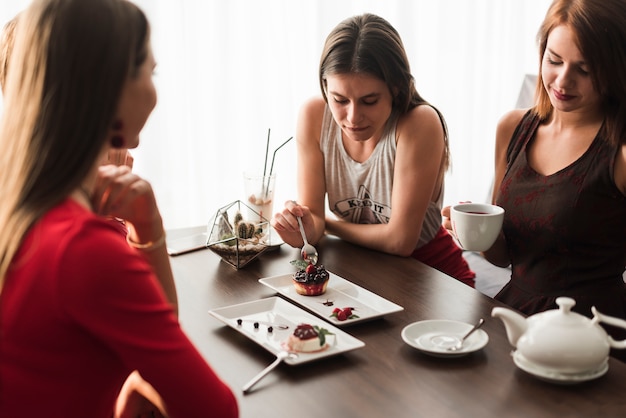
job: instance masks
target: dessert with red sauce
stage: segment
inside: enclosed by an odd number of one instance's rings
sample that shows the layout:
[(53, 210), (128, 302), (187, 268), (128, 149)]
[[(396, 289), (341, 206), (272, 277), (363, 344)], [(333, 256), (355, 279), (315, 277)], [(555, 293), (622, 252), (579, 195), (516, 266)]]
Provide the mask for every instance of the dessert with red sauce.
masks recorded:
[(326, 337), (328, 335), (334, 335), (326, 329), (308, 324), (300, 324), (288, 338), (285, 344), (289, 351), (302, 352), (315, 352), (324, 350), (329, 347)]
[(320, 295), (326, 292), (329, 279), (329, 274), (323, 265), (317, 266), (310, 263), (306, 268), (295, 273), (293, 278), (293, 282), (296, 292), (301, 295), (314, 296)]

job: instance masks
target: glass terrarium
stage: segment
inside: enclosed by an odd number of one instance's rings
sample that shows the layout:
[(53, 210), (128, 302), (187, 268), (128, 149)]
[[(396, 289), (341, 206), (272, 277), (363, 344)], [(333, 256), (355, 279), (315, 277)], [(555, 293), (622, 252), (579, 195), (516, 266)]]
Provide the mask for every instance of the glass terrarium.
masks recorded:
[(219, 209), (209, 223), (210, 234), (208, 240), (207, 247), (222, 258), (226, 262), (237, 269), (242, 268), (255, 259), (269, 248), (271, 227), (268, 220), (252, 208), (241, 201), (237, 200)]

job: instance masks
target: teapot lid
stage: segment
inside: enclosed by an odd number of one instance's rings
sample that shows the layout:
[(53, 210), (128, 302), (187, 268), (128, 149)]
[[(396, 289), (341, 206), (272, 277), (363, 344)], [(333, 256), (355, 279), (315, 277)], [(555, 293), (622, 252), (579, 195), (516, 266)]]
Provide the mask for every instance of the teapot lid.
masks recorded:
[(555, 300), (560, 309), (549, 310), (542, 313), (534, 315), (538, 317), (537, 319), (548, 321), (550, 326), (579, 326), (590, 321), (590, 319), (578, 313), (570, 311), (576, 304), (574, 299), (567, 297), (559, 297)]
[(562, 312), (567, 313), (571, 312), (571, 309), (576, 303), (574, 299), (567, 297), (557, 297), (556, 302)]

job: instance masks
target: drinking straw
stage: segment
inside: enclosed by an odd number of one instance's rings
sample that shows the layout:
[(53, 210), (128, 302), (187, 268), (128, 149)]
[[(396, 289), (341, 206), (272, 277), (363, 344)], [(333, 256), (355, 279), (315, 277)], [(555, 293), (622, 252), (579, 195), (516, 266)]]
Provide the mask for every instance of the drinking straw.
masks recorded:
[[(276, 153), (277, 151), (285, 145), (292, 139), (293, 139), (293, 135), (274, 150), (270, 168), (269, 174), (267, 178), (267, 185), (264, 189), (263, 196), (264, 200), (266, 198), (269, 191), (269, 185), (273, 169)], [(264, 177), (265, 179), (265, 175), (264, 173)]]
[(279, 146), (274, 151), (269, 173), (270, 177), (273, 171), (274, 162), (276, 154), (277, 151), (286, 144), (292, 139), (293, 139), (293, 136), (292, 136)]
[(265, 178), (267, 166), (268, 153), (270, 140), (270, 128), (268, 128), (268, 133), (266, 146), (266, 150), (264, 166), (263, 178)]

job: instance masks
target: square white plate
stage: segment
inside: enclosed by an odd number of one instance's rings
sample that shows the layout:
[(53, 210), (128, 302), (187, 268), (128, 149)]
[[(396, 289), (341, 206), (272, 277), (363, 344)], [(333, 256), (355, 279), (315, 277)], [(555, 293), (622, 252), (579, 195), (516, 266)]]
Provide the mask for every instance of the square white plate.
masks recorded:
[[(289, 274), (259, 279), (260, 283), (271, 288), (287, 298), (318, 315), (327, 321), (339, 326), (344, 326), (369, 320), (403, 310), (404, 308), (365, 289), (333, 273), (329, 272), (330, 277), (326, 292), (322, 295), (316, 296), (309, 296), (301, 295), (296, 292), (292, 282), (293, 274)], [(342, 309), (346, 307), (353, 307), (353, 313), (359, 317), (342, 321), (330, 315), (336, 307)]]
[[(275, 355), (284, 349), (282, 344), (294, 331), (297, 325), (305, 323), (325, 328), (333, 334), (326, 337), (329, 347), (322, 351), (310, 353), (298, 353), (298, 358), (285, 358), (285, 363), (295, 365), (335, 355), (363, 347), (364, 343), (343, 331), (323, 321), (311, 314), (279, 297), (271, 297), (264, 299), (258, 300), (211, 310), (210, 314), (250, 339)], [(272, 326), (272, 332), (268, 331), (268, 326)], [(280, 328), (286, 326), (287, 330)], [(239, 318), (242, 323), (238, 324)]]

